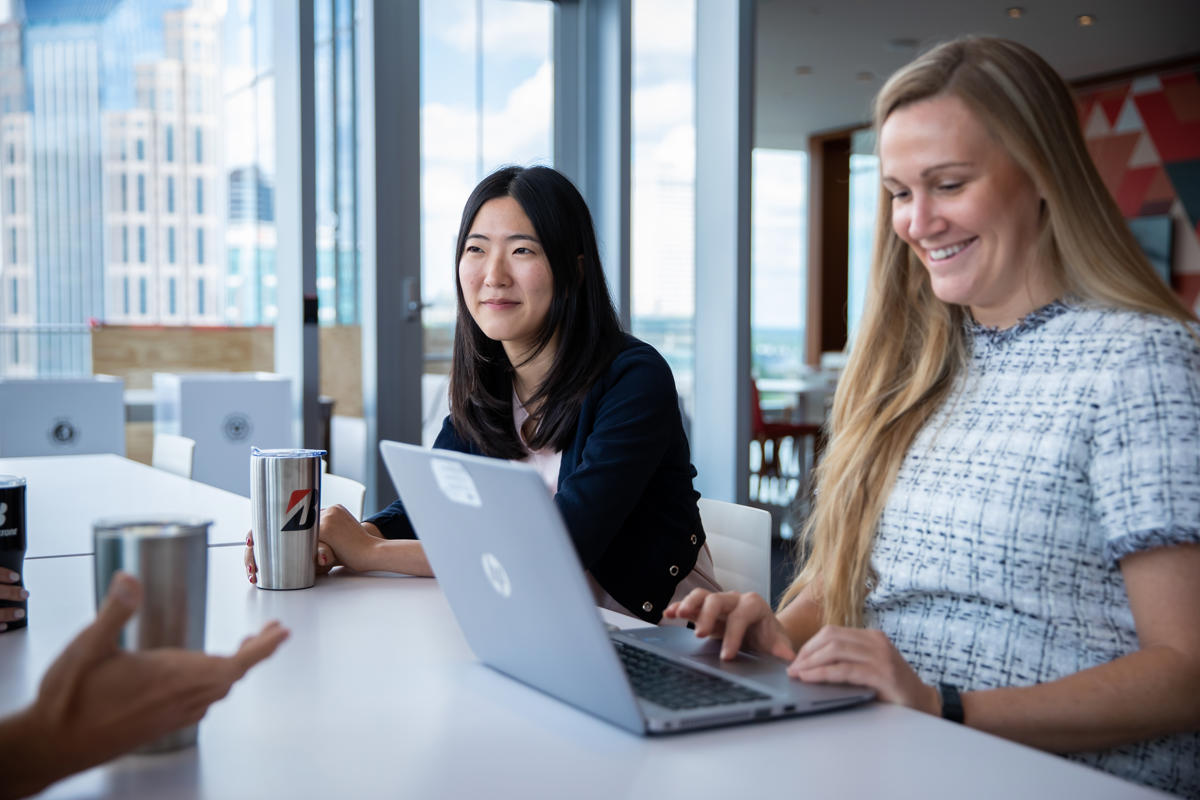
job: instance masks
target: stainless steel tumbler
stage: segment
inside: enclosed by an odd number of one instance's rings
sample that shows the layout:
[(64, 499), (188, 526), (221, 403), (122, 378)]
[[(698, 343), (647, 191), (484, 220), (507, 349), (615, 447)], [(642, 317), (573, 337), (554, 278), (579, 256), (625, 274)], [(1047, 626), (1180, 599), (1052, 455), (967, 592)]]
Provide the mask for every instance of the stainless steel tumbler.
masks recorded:
[(315, 581), (315, 559), (319, 534), (321, 463), (325, 450), (264, 450), (254, 447), (251, 458), (251, 497), (254, 556), (258, 571), (256, 585), (263, 589), (299, 589), (311, 587)]
[[(134, 575), (143, 585), (143, 599), (140, 607), (122, 631), (119, 643), (125, 650), (146, 650), (168, 646), (202, 651), (204, 645), (207, 578), (207, 549), (209, 521), (196, 518), (129, 518), (98, 519), (94, 526), (96, 608), (102, 604), (114, 574), (119, 570)], [(138, 749), (138, 753), (165, 752), (196, 744), (197, 726), (193, 725), (164, 736)]]

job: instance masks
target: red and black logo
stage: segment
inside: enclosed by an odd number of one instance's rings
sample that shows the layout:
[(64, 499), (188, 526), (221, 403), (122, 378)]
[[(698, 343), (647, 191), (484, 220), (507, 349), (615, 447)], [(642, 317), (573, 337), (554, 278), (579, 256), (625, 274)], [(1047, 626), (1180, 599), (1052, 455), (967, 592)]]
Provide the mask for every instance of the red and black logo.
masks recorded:
[(319, 506), (318, 501), (318, 492), (314, 489), (292, 491), (284, 516), (291, 515), (281, 531), (300, 531), (310, 529), (315, 523)]

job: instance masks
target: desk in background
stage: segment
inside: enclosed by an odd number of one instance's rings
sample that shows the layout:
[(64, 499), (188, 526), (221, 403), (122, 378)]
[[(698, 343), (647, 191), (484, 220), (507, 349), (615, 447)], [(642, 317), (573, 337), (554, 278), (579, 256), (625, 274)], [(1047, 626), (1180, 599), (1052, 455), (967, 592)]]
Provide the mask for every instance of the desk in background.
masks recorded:
[(27, 559), (93, 553), (92, 523), (101, 517), (134, 515), (138, 516), (179, 515), (199, 516), (214, 521), (209, 533), (209, 544), (235, 544), (244, 542), (251, 520), (249, 499), (218, 488), (194, 481), (112, 454), (21, 458), (0, 458), (0, 474), (15, 474), (27, 478)]
[[(198, 747), (160, 756), (129, 756), (66, 780), (49, 789), (45, 797), (199, 798), (468, 797), (695, 798), (761, 797), (874, 798), (1157, 797), (1161, 795), (1082, 766), (911, 710), (880, 703), (829, 714), (658, 738), (637, 737), (485, 668), (470, 654), (435, 580), (358, 575), (336, 571), (305, 591), (273, 592), (256, 589), (245, 581), (239, 548), (210, 548), (207, 647), (211, 652), (232, 653), (241, 638), (276, 617), (293, 631), (275, 655), (250, 672), (201, 722)], [(34, 697), (40, 676), (70, 638), (93, 617), (92, 558), (64, 557), (28, 562), (31, 628), (0, 635), (0, 715), (22, 707)]]

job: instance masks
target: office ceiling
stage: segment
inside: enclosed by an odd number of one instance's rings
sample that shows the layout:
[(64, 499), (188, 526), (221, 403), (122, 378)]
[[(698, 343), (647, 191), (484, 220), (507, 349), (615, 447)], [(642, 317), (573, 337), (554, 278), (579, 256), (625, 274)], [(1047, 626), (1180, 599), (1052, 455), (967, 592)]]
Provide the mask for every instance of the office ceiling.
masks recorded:
[[(803, 150), (810, 134), (868, 121), (873, 96), (890, 73), (933, 44), (966, 33), (997, 35), (1017, 40), (1035, 49), (1068, 79), (1088, 77), (1200, 53), (1200, 0), (858, 0), (757, 0), (755, 146)], [(1082, 14), (1093, 15), (1095, 23), (1082, 28), (1075, 19)], [(1024, 12), (1018, 20), (1010, 18), (1006, 9), (1019, 4)]]

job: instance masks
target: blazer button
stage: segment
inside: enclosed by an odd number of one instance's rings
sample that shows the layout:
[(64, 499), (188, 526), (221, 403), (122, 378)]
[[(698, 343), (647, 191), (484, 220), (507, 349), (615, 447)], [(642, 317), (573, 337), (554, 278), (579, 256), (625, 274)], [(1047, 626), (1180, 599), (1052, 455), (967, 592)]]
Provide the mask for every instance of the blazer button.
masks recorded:
[(669, 569), (669, 574), (672, 576), (677, 576), (679, 573), (679, 569), (677, 565), (672, 565)]
[(693, 534), (690, 538), (690, 541), (692, 545), (696, 545), (698, 543), (698, 539), (697, 535)]
[(650, 613), (653, 609), (653, 605), (648, 601), (643, 603), (642, 608), (643, 612)]

